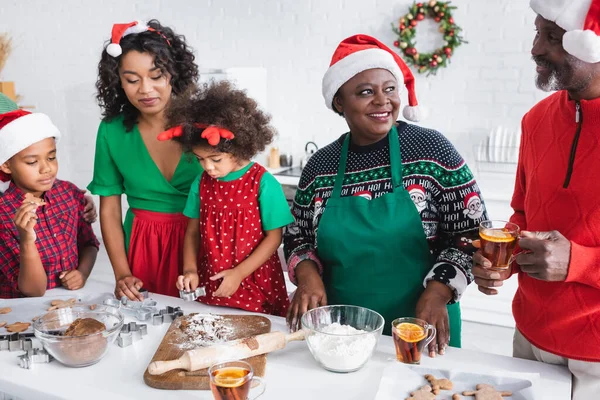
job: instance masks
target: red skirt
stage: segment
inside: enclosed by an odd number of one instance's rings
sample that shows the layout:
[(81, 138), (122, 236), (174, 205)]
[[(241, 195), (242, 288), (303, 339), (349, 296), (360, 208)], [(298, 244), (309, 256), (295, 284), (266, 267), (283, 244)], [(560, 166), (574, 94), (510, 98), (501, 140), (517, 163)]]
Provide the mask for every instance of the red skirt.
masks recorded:
[(183, 246), (185, 233), (187, 228), (188, 218), (180, 213), (172, 214), (136, 209), (132, 209), (134, 217), (129, 248), (128, 261), (133, 275), (143, 282), (143, 287), (151, 292), (170, 296), (179, 297), (179, 292), (176, 286), (177, 278), (181, 273), (183, 262)]

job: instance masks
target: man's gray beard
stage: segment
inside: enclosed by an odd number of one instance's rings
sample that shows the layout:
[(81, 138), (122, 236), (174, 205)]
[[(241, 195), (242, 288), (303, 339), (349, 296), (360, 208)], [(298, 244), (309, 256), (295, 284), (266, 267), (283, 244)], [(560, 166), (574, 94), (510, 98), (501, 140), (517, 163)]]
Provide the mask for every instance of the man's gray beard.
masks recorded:
[(567, 55), (567, 59), (570, 67), (567, 71), (563, 70), (562, 80), (560, 79), (556, 70), (553, 70), (548, 78), (546, 82), (542, 82), (539, 73), (536, 78), (536, 87), (541, 90), (547, 92), (563, 90), (567, 90), (577, 92), (584, 90), (588, 87), (593, 78), (591, 74), (587, 76), (583, 77), (576, 81), (572, 81), (566, 82), (563, 80), (568, 79), (566, 74), (573, 74), (576, 69), (583, 66), (584, 62), (571, 55)]
[(557, 75), (556, 71), (552, 71), (549, 77), (545, 82), (541, 81), (539, 73), (536, 78), (536, 87), (541, 90), (546, 92), (557, 91), (562, 89), (559, 81)]

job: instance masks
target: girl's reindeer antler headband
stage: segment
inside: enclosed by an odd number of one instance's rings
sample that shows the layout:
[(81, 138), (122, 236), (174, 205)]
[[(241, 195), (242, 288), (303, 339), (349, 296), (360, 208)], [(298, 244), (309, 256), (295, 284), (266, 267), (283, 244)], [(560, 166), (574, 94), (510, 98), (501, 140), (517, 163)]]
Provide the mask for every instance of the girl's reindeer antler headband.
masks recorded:
[[(221, 138), (228, 140), (231, 140), (235, 138), (234, 134), (230, 131), (224, 128), (218, 126), (198, 123), (194, 123), (193, 126), (200, 129), (204, 129), (201, 135), (202, 138), (206, 139), (211, 146), (217, 146), (220, 142)], [(181, 137), (183, 133), (183, 129), (182, 125), (178, 125), (163, 132), (158, 136), (158, 140), (164, 141), (173, 139), (175, 137)]]

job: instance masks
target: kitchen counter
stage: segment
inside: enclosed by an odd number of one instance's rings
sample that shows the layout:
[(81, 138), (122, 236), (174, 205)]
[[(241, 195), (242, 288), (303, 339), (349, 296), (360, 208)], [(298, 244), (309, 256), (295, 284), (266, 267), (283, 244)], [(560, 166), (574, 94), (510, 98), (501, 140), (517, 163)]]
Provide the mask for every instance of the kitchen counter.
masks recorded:
[[(143, 374), (168, 328), (168, 323), (158, 326), (148, 325), (148, 336), (126, 348), (121, 348), (114, 344), (104, 358), (97, 364), (83, 368), (68, 368), (55, 361), (48, 364), (36, 364), (32, 370), (21, 369), (17, 363), (17, 357), (21, 352), (0, 351), (0, 399), (2, 391), (19, 399), (42, 399), (46, 400), (63, 399), (129, 399), (159, 400), (213, 399), (209, 391), (167, 391), (150, 388), (143, 382)], [(286, 348), (268, 356), (266, 376), (267, 389), (261, 400), (326, 399), (365, 400), (375, 398), (383, 368), (396, 358), (391, 337), (382, 336), (372, 360), (362, 369), (357, 372), (348, 374), (337, 374), (324, 370), (313, 359), (305, 343), (292, 341)], [(437, 368), (456, 368), (474, 371), (482, 374), (506, 370), (515, 373), (539, 373), (539, 399), (569, 399), (571, 390), (571, 376), (567, 368), (468, 350), (450, 348), (445, 356), (433, 358), (423, 357), (422, 365)], [(206, 306), (196, 302), (185, 302), (177, 298), (151, 294), (151, 298), (157, 301), (159, 307), (179, 306), (187, 313), (193, 312), (229, 314), (249, 314), (244, 311)], [(61, 296), (89, 296), (112, 292), (113, 286), (107, 283), (90, 280), (84, 289), (72, 293), (61, 288), (48, 291), (46, 297)], [(269, 316), (273, 330), (287, 331), (283, 318)], [(133, 320), (127, 317), (126, 322)]]

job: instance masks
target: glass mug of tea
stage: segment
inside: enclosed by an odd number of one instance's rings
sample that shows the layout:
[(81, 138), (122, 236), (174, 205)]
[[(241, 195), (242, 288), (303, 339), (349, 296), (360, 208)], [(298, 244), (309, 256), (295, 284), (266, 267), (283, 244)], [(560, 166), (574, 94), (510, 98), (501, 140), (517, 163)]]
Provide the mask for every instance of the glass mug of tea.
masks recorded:
[[(217, 364), (210, 367), (208, 371), (210, 378), (210, 386), (215, 400), (254, 400), (264, 393), (266, 385), (262, 379), (254, 376), (253, 368), (250, 364), (244, 361), (230, 361)], [(253, 383), (257, 381), (258, 385), (251, 390), (259, 392), (252, 397), (248, 397)]]
[(511, 222), (496, 220), (481, 221), (479, 228), (480, 244), (480, 249), (483, 256), (490, 261), (492, 265), (491, 269), (498, 270), (505, 270), (509, 269), (520, 232), (519, 226)]
[(419, 364), (422, 351), (436, 336), (436, 328), (425, 321), (417, 318), (406, 317), (395, 319), (392, 323), (392, 334), (396, 351), (397, 360), (409, 364)]

